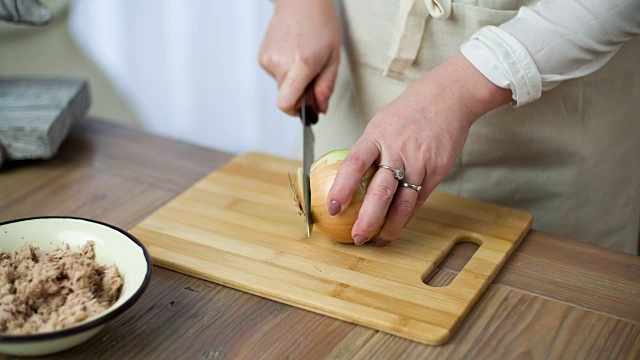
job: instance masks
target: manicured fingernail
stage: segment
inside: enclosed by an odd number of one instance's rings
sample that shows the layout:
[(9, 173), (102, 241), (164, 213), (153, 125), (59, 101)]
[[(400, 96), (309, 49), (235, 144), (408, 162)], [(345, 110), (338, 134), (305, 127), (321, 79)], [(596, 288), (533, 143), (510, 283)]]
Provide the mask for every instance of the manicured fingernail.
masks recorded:
[(357, 245), (361, 245), (367, 242), (368, 240), (368, 238), (362, 235), (356, 235), (354, 238), (354, 243)]
[(378, 247), (382, 247), (386, 246), (391, 242), (389, 241), (381, 238), (377, 238), (376, 240), (376, 244)]
[(341, 205), (336, 201), (331, 199), (328, 210), (330, 215), (333, 216), (337, 215), (341, 210)]

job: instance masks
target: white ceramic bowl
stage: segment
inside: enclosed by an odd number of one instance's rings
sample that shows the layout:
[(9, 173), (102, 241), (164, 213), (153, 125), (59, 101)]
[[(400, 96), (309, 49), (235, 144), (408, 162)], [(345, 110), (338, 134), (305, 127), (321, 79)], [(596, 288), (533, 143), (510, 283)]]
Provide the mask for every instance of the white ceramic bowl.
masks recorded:
[(41, 217), (35, 218), (21, 219), (0, 223), (0, 251), (12, 252), (27, 242), (37, 246), (46, 251), (50, 251), (64, 244), (69, 244), (71, 249), (77, 251), (81, 245), (92, 239), (95, 243), (96, 261), (102, 264), (110, 265), (115, 263), (124, 282), (123, 289), (117, 302), (104, 312), (68, 328), (52, 332), (38, 334), (9, 336), (0, 334), (0, 353), (24, 356), (34, 356), (50, 354), (70, 348), (87, 340), (99, 332), (107, 322), (114, 319), (132, 306), (145, 290), (150, 278), (152, 262), (149, 253), (139, 240), (127, 232), (111, 225), (93, 220), (70, 217)]

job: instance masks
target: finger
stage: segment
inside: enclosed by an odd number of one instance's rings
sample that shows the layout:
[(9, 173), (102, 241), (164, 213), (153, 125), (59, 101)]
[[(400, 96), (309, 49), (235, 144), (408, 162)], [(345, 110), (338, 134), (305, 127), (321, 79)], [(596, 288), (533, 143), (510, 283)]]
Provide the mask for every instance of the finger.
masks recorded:
[(433, 179), (429, 178), (428, 174), (426, 174), (422, 184), (422, 188), (417, 197), (415, 206), (411, 214), (403, 226), (403, 227), (410, 223), (417, 214), (421, 209), (426, 201), (428, 197), (436, 187), (438, 182)]
[(339, 65), (339, 52), (335, 50), (330, 57), (324, 69), (316, 78), (314, 88), (314, 92), (319, 111), (322, 113), (327, 113), (329, 100), (334, 88)]
[(258, 53), (258, 61), (261, 67), (270, 75), (275, 79), (279, 89), (285, 76), (290, 68), (291, 62), (287, 60), (290, 58), (284, 55), (280, 52), (273, 48), (273, 45), (270, 41), (264, 40)]
[(266, 43), (263, 42), (258, 54), (258, 62), (263, 69), (277, 81), (278, 80), (277, 73), (276, 69), (278, 68), (278, 63), (275, 56), (266, 49)]
[(376, 240), (378, 245), (383, 246), (394, 240), (396, 240), (404, 226), (407, 224), (416, 207), (420, 193), (417, 191), (408, 187), (401, 186), (402, 181), (412, 184), (421, 184), (423, 181), (414, 182), (410, 179), (425, 178), (422, 174), (415, 176), (407, 173), (407, 177), (400, 182), (388, 211), (387, 218)]
[(285, 75), (279, 87), (278, 96), (276, 104), (281, 110), (291, 115), (297, 115), (297, 106), (298, 102), (306, 88), (316, 75), (309, 66), (302, 62), (295, 62)]
[(351, 149), (342, 163), (335, 178), (331, 188), (327, 196), (327, 204), (330, 216), (336, 215), (344, 209), (349, 206), (354, 193), (360, 186), (361, 180), (366, 172), (371, 166), (377, 158), (379, 154), (378, 148), (372, 143), (358, 140)]
[(398, 186), (398, 181), (394, 176), (393, 172), (383, 169), (379, 169), (373, 177), (369, 185), (361, 208), (352, 230), (352, 236), (356, 245), (360, 245), (370, 240), (375, 234), (384, 220), (385, 215), (394, 197)]

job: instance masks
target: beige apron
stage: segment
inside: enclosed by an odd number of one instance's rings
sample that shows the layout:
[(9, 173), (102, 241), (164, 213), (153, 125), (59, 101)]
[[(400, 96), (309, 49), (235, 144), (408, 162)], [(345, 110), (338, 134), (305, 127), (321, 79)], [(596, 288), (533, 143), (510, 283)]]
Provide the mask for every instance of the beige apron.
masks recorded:
[[(540, 100), (517, 109), (507, 105), (486, 114), (472, 126), (467, 142), (452, 171), (437, 190), (522, 209), (534, 215), (533, 228), (634, 254), (638, 253), (640, 218), (640, 107), (640, 36), (624, 46), (607, 65), (590, 76), (566, 82), (544, 94)], [(514, 17), (518, 8), (535, 1), (501, 0), (435, 1), (347, 0), (341, 3), (344, 31), (344, 47), (336, 87), (327, 113), (316, 126), (316, 153), (321, 154), (332, 149), (351, 147), (375, 113), (399, 95), (412, 81), (458, 52), (459, 46), (484, 25), (498, 25)]]

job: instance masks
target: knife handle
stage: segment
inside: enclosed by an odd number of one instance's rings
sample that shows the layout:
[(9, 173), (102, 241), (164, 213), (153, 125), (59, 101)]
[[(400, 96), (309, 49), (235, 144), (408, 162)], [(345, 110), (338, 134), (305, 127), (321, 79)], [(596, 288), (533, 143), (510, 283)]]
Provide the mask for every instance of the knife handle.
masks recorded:
[(318, 114), (317, 105), (314, 94), (313, 89), (313, 81), (307, 88), (304, 93), (301, 99), (301, 103), (300, 116), (305, 125), (307, 126), (315, 124), (318, 122)]

